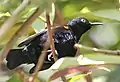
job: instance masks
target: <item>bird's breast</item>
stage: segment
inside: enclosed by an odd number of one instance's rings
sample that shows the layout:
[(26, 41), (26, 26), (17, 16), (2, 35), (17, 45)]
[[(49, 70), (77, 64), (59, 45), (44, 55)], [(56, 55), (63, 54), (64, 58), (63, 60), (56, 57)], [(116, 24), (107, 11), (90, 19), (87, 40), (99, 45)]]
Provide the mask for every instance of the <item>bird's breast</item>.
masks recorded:
[(72, 31), (68, 30), (61, 30), (63, 31), (59, 31), (55, 32), (53, 37), (54, 37), (55, 44), (56, 43), (60, 44), (58, 43), (62, 44), (60, 43), (65, 44), (67, 42), (73, 40), (76, 44), (76, 37), (73, 33)]

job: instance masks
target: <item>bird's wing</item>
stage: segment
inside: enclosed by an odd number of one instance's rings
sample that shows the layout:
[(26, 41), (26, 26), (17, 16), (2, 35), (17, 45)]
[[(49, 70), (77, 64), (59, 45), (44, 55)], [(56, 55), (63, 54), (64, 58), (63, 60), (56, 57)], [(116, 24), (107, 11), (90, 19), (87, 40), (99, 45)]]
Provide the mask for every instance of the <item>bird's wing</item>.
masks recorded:
[(43, 34), (48, 30), (46, 29), (45, 29), (41, 31), (40, 32), (30, 36), (21, 42), (18, 46), (19, 47), (23, 47), (21, 46), (27, 45), (37, 37), (42, 35)]
[[(44, 42), (44, 37), (46, 37), (47, 35), (42, 36), (43, 34), (47, 32), (47, 29), (44, 29), (40, 31), (40, 32), (30, 36), (24, 40), (19, 44), (18, 47), (21, 47), (25, 45), (28, 45), (29, 43), (32, 42), (35, 38), (38, 37), (38, 36), (41, 37), (41, 40), (40, 41), (43, 41), (43, 42), (41, 42), (41, 45)], [(62, 29), (62, 28), (59, 28), (60, 26), (57, 26), (56, 29), (60, 30), (59, 29)], [(67, 29), (64, 27), (63, 29)], [(42, 36), (42, 37), (41, 36)]]

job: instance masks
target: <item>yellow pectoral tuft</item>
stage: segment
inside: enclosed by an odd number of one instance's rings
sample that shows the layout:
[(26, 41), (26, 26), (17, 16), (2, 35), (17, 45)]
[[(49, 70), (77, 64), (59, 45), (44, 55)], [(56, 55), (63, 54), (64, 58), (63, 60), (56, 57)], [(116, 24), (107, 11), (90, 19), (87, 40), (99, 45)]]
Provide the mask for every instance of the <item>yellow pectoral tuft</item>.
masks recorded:
[(65, 29), (69, 29), (69, 27), (68, 26), (64, 26)]

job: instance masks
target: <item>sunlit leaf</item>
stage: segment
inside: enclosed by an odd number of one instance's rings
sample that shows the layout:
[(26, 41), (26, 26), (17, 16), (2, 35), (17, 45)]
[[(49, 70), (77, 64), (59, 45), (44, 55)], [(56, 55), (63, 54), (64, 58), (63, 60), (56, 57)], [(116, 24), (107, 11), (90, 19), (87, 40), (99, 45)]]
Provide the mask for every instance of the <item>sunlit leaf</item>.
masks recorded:
[(70, 82), (74, 82), (78, 79), (80, 79), (88, 75), (90, 73), (86, 74), (83, 74), (74, 76), (68, 81)]
[(102, 66), (114, 66), (114, 64), (101, 64), (93, 65), (95, 64), (91, 65), (83, 65), (69, 68), (66, 68), (62, 70), (60, 70), (52, 75), (49, 80), (53, 80), (61, 76), (69, 74), (78, 72), (82, 72), (92, 70), (92, 71), (97, 69)]
[(0, 13), (0, 17), (7, 16), (11, 16), (9, 12), (5, 12), (7, 13)]

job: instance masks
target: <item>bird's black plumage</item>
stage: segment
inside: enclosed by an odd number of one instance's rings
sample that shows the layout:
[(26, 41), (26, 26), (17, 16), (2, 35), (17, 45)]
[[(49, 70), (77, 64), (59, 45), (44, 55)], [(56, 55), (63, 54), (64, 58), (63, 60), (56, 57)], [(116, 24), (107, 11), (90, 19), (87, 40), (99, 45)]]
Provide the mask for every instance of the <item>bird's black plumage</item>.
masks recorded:
[[(75, 56), (76, 50), (74, 47), (75, 42), (76, 43), (78, 43), (79, 40), (82, 35), (83, 34), (90, 29), (92, 25), (87, 19), (83, 18), (78, 18), (74, 19), (65, 26), (61, 26), (57, 28), (56, 29), (53, 35), (55, 47), (57, 54), (58, 58), (67, 57), (65, 56), (73, 57)], [(13, 69), (22, 64), (27, 63), (29, 64), (32, 63), (36, 64), (38, 60), (40, 54), (43, 49), (43, 47), (48, 37), (48, 33), (46, 28), (45, 30), (42, 31), (37, 34), (31, 36), (18, 45), (18, 47), (24, 47), (20, 49), (14, 49), (10, 50), (10, 51), (7, 56), (6, 60), (9, 62), (7, 62), (7, 66), (9, 69)], [(43, 69), (49, 68), (54, 62), (54, 61), (51, 54), (49, 52), (49, 56), (48, 54), (45, 60), (44, 65), (46, 65), (49, 67), (44, 67), (43, 65)], [(30, 71), (32, 72), (34, 68)], [(69, 28), (66, 28), (67, 27)]]

